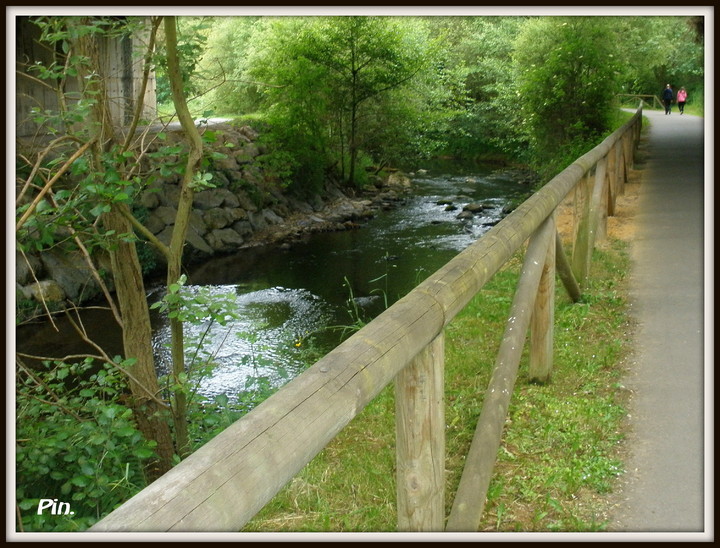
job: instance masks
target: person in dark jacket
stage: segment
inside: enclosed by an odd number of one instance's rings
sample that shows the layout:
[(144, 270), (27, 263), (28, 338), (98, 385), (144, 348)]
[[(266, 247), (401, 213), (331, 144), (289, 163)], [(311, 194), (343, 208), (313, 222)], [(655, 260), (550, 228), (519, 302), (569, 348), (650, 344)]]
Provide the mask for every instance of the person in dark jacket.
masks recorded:
[(671, 114), (671, 105), (674, 98), (674, 94), (670, 84), (667, 84), (662, 94), (662, 99), (665, 106), (665, 114), (667, 115)]

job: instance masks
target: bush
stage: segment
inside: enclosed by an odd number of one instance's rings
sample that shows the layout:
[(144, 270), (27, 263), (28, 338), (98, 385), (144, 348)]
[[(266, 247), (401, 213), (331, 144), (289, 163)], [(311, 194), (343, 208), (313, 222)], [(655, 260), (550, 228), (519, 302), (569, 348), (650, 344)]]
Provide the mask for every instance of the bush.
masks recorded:
[[(22, 365), (17, 378), (16, 481), (17, 507), (24, 531), (50, 532), (55, 531), (78, 531), (86, 529), (138, 491), (144, 486), (143, 461), (154, 456), (153, 443), (146, 441), (135, 426), (131, 410), (120, 403), (125, 387), (119, 371), (108, 363), (98, 367), (90, 357), (79, 363), (44, 362), (42, 369), (36, 371)], [(70, 514), (53, 516), (51, 507), (38, 515), (39, 499), (56, 499), (69, 504)]]

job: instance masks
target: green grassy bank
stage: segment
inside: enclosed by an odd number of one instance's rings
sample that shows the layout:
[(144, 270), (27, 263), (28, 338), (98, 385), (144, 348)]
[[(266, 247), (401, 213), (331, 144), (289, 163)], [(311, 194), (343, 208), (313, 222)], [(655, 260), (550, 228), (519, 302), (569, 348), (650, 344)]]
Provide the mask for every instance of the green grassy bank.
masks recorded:
[[(557, 283), (554, 372), (551, 382), (541, 385), (527, 382), (527, 355), (522, 360), (480, 531), (603, 531), (610, 497), (618, 475), (622, 473), (623, 425), (627, 392), (622, 385), (624, 363), (629, 353), (632, 328), (628, 314), (627, 293), (628, 253), (624, 242), (612, 241), (595, 251), (590, 284), (581, 303), (571, 303), (561, 284)], [(394, 397), (392, 385), (383, 391), (369, 406), (246, 526), (245, 531), (314, 531), (391, 532), (396, 530), (395, 492)], [(474, 431), (522, 263), (520, 255), (506, 265), (446, 329), (446, 516), (449, 512)]]

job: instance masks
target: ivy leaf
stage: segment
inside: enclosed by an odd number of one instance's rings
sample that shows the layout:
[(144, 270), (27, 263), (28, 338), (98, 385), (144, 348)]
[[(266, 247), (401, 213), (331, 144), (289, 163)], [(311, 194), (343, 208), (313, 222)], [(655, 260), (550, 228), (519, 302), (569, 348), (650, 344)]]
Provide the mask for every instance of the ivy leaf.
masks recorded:
[(79, 487), (84, 487), (90, 484), (90, 479), (86, 476), (82, 475), (84, 476), (76, 476), (71, 479), (71, 483)]
[(134, 450), (133, 453), (137, 458), (144, 459), (150, 458), (154, 456), (154, 451), (148, 448), (144, 447), (141, 447)]

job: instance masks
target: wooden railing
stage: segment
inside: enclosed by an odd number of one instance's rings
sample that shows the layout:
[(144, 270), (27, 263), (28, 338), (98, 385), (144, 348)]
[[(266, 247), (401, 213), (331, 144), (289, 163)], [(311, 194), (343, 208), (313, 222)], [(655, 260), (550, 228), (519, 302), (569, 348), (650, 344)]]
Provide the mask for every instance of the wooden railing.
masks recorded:
[[(630, 121), (568, 167), (493, 228), (379, 316), (253, 410), (92, 527), (89, 531), (238, 531), (393, 380), (396, 394), (397, 525), (398, 531), (477, 531), (527, 333), (530, 329), (530, 377), (542, 381), (551, 376), (555, 271), (573, 299), (578, 299), (588, 272), (593, 243), (604, 235), (607, 215), (612, 215), (616, 196), (621, 193), (641, 133), (642, 103)], [(522, 271), (492, 375), (452, 509), (445, 526), (444, 329), (497, 271), (528, 241)], [(555, 227), (554, 211), (573, 189), (579, 210), (572, 253), (568, 259)]]
[(618, 94), (621, 100), (626, 99), (631, 101), (634, 103), (639, 99), (645, 104), (650, 107), (656, 107), (663, 110), (664, 106), (658, 95), (644, 94)]

